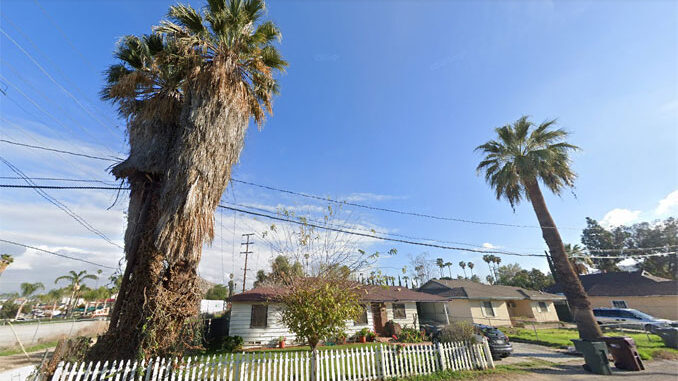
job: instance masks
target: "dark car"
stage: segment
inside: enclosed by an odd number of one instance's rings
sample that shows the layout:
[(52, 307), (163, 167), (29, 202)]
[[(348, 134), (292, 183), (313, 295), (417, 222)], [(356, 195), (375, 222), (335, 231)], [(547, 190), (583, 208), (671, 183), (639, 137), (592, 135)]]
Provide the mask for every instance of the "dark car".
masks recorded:
[(497, 360), (503, 358), (510, 356), (513, 351), (512, 345), (509, 341), (509, 338), (505, 334), (495, 327), (479, 324), (474, 324), (474, 326), (480, 334), (487, 338), (491, 353), (492, 353), (493, 359)]

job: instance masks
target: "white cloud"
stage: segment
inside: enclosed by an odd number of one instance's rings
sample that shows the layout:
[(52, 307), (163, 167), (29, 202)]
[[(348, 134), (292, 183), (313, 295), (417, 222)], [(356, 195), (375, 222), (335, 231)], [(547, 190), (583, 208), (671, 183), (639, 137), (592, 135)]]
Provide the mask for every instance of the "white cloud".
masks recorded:
[(500, 246), (497, 246), (491, 243), (487, 242), (482, 244), (482, 247), (486, 249), (491, 250), (500, 248)]
[(655, 214), (659, 217), (667, 217), (673, 215), (678, 215), (678, 190), (675, 190), (667, 195), (664, 199), (660, 200), (658, 205), (655, 210)]
[(613, 227), (621, 225), (625, 225), (633, 223), (639, 220), (641, 213), (640, 209), (634, 211), (627, 209), (616, 208), (606, 213), (601, 221), (601, 225), (605, 227)]
[(671, 112), (678, 111), (678, 99), (674, 99), (674, 100), (669, 101), (661, 106), (661, 110), (665, 112)]
[(349, 202), (377, 201), (383, 201), (401, 199), (406, 198), (402, 196), (387, 195), (371, 193), (367, 192), (361, 193), (353, 193), (341, 199), (344, 201)]
[(658, 202), (657, 206), (651, 210), (634, 210), (622, 208), (616, 208), (608, 211), (600, 221), (601, 225), (607, 228), (623, 225), (633, 224), (642, 221), (646, 221), (650, 222), (656, 220), (678, 215), (678, 190), (674, 190)]

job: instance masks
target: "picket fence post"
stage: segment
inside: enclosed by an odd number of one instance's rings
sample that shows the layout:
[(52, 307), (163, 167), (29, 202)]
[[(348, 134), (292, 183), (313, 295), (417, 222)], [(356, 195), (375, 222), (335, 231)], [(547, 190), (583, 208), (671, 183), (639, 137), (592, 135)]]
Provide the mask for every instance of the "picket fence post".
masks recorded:
[(447, 369), (445, 355), (443, 349), (443, 347), (440, 342), (436, 342), (436, 346), (439, 362), (439, 369), (442, 371)]
[(487, 338), (484, 338), (483, 342), (483, 346), (485, 354), (485, 358), (486, 358), (490, 368), (494, 369), (495, 367), (494, 361), (492, 356)]

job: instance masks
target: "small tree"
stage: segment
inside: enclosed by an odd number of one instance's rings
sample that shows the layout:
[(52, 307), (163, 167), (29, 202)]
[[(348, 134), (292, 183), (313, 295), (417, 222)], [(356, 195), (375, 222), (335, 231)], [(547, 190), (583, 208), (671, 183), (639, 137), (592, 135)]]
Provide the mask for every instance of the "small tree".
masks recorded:
[(287, 292), (280, 296), (280, 301), (284, 305), (281, 315), (281, 320), (284, 325), (299, 338), (306, 340), (311, 348), (313, 355), (312, 370), (311, 374), (315, 375), (317, 347), (322, 338), (338, 335), (344, 331), (346, 322), (357, 318), (363, 310), (360, 304), (359, 284), (345, 279), (337, 278), (320, 278), (300, 277), (291, 282)]
[(20, 286), (21, 292), (21, 296), (23, 300), (18, 309), (15, 316), (15, 319), (18, 319), (20, 315), (23, 308), (29, 300), (30, 297), (37, 291), (44, 288), (43, 284), (39, 282), (35, 283), (21, 283)]

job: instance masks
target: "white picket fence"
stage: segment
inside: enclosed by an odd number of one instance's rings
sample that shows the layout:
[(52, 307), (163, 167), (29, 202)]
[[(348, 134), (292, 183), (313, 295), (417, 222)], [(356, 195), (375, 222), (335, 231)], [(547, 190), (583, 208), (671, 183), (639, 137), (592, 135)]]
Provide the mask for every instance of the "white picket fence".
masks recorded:
[[(311, 380), (311, 363), (313, 359), (311, 352), (253, 352), (210, 356), (190, 357), (180, 360), (176, 359), (156, 358), (146, 362), (128, 361), (59, 363), (52, 381), (88, 381), (101, 380), (120, 381), (133, 380), (156, 381), (164, 380), (175, 381), (215, 380), (220, 381), (294, 381)], [(431, 345), (412, 345), (406, 346), (384, 345), (373, 347), (323, 350), (316, 353), (317, 368), (315, 381), (338, 381), (381, 380), (404, 376), (427, 374), (446, 369), (465, 370), (495, 368), (486, 339), (481, 343), (450, 343)]]

